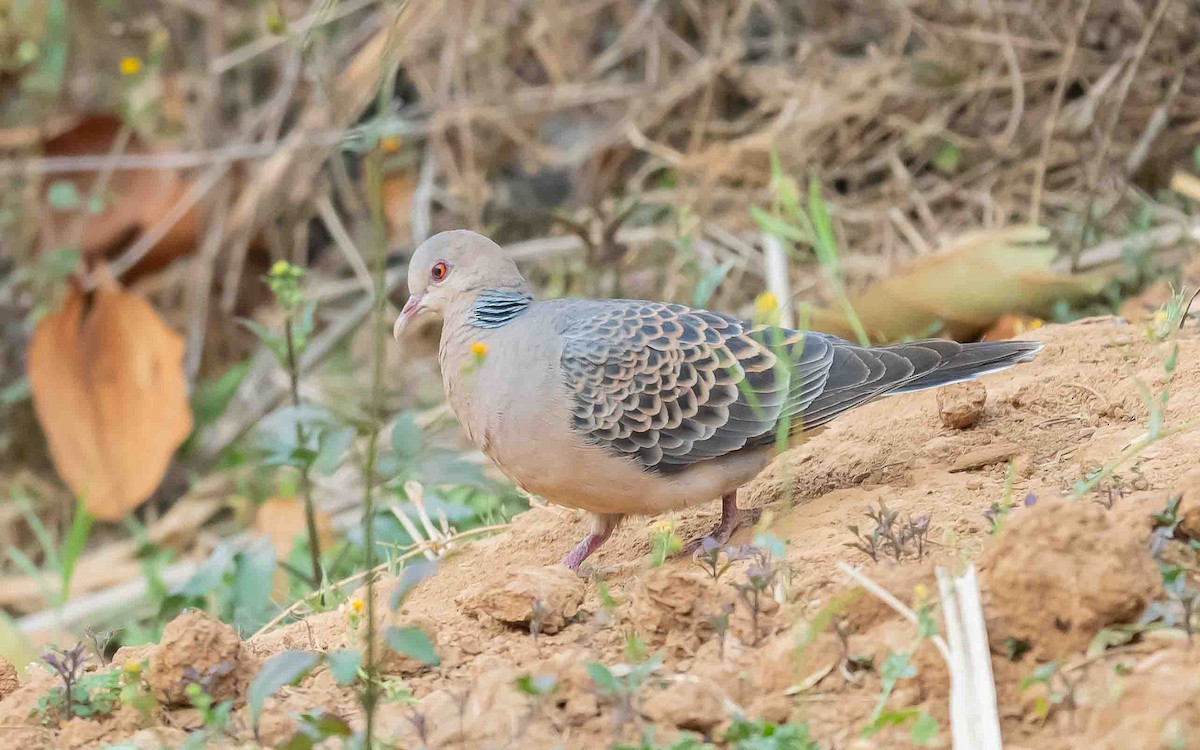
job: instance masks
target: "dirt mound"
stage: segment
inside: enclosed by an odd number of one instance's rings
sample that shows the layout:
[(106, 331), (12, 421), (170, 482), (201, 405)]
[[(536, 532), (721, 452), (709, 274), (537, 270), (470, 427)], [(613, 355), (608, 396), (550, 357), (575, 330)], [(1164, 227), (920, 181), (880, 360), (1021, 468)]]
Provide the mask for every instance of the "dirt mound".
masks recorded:
[(253, 659), (245, 650), (239, 637), (233, 628), (199, 611), (191, 611), (181, 615), (166, 626), (160, 645), (150, 656), (147, 680), (157, 699), (167, 706), (189, 706), (186, 688), (191, 683), (201, 683), (215, 702), (241, 698), (253, 672)]
[[(1181, 495), (1173, 552), (1187, 553), (1187, 540), (1200, 526), (1200, 474), (1194, 469), (1200, 413), (1200, 337), (1185, 331), (1178, 339), (1180, 365), (1169, 383), (1162, 368), (1171, 344), (1151, 343), (1143, 331), (1111, 318), (1036, 331), (1046, 348), (1035, 362), (986, 379), (986, 396), (973, 424), (942, 416), (964, 394), (972, 412), (980, 402), (978, 388), (940, 398), (933, 392), (902, 396), (858, 410), (782, 456), (742, 494), (741, 502), (765, 507), (763, 528), (783, 543), (782, 553), (750, 560), (732, 548), (728, 568), (717, 578), (687, 558), (649, 568), (651, 525), (632, 518), (596, 556), (597, 578), (584, 581), (553, 564), (586, 529), (583, 517), (557, 508), (536, 508), (516, 519), (510, 532), (467, 546), (443, 560), (436, 575), (419, 585), (385, 624), (414, 623), (429, 635), (440, 661), (434, 665), (385, 663), (387, 694), (376, 723), (380, 737), (403, 747), (607, 750), (619, 742), (639, 742), (647, 729), (663, 747), (687, 730), (728, 749), (724, 733), (742, 717), (808, 724), (812, 737), (827, 748), (910, 747), (914, 717), (924, 714), (941, 725), (932, 746), (948, 747), (948, 676), (939, 656), (911, 623), (873, 596), (849, 584), (835, 566), (849, 561), (909, 606), (937, 617), (934, 568), (974, 559), (979, 567), (1006, 748), (1194, 747), (1200, 724), (1196, 657), (1177, 624), (1137, 625), (1144, 614), (1170, 605), (1149, 549), (1155, 514)], [(238, 700), (228, 740), (253, 743), (252, 721), (239, 701), (262, 660), (287, 649), (333, 651), (362, 641), (348, 612), (332, 610), (245, 641), (202, 616), (188, 613), (167, 628), (163, 644), (146, 650), (157, 692), (174, 704), (184, 669), (231, 663), (237, 667), (219, 680), (221, 694)], [(363, 727), (354, 688), (338, 686), (325, 665), (266, 701), (258, 740), (270, 746), (290, 739), (299, 714), (318, 708)], [(29, 712), (55, 683), (40, 669), (0, 704), (0, 723), (30, 745), (73, 742), (83, 728), (42, 728)], [(1155, 392), (1171, 389), (1165, 436), (1121, 463), (1079, 499), (1069, 498), (1075, 484), (1122, 453), (1148, 429), (1139, 383)], [(708, 528), (717, 512), (715, 504), (676, 514), (675, 527), (684, 538)], [(185, 710), (158, 710), (155, 724), (187, 728)], [(868, 739), (861, 736), (880, 711), (900, 718)], [(128, 732), (128, 743), (143, 747), (153, 737), (140, 725)], [(756, 532), (742, 530), (732, 544), (749, 546)], [(389, 585), (382, 585), (378, 610), (385, 613)]]
[(585, 583), (573, 572), (563, 565), (513, 570), (499, 583), (487, 582), (479, 589), (461, 598), (458, 603), (461, 611), (474, 616), (486, 616), (510, 625), (524, 626), (535, 632), (556, 633), (576, 614), (585, 596)]
[(19, 686), (19, 681), (17, 671), (13, 665), (0, 657), (0, 701), (15, 691)]
[(1002, 653), (1006, 642), (1014, 638), (1027, 646), (1034, 657), (1048, 659), (1085, 648), (1102, 627), (1136, 620), (1155, 595), (1161, 596), (1160, 577), (1148, 553), (1149, 524), (1130, 524), (1095, 503), (1053, 499), (1019, 515), (979, 560), (989, 611), (994, 614), (987, 627), (995, 650)]

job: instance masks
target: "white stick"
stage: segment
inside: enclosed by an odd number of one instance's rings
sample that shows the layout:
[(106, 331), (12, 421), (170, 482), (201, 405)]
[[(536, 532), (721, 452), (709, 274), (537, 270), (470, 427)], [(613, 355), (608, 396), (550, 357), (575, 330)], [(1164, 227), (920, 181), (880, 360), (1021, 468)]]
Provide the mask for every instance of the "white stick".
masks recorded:
[(971, 672), (976, 724), (981, 750), (1001, 750), (1002, 746), (994, 681), (991, 666), (991, 656), (975, 570), (973, 565), (968, 567), (964, 575), (955, 580)]
[(951, 654), (949, 662), (951, 681), (951, 726), (955, 750), (1003, 750), (987, 636), (974, 566), (970, 566), (961, 576), (953, 577), (940, 566), (936, 571)]
[[(880, 585), (869, 578), (858, 569), (842, 561), (837, 564), (838, 569), (849, 577), (856, 583), (878, 598), (915, 625), (919, 626), (920, 622), (917, 614)], [(950, 651), (945, 640), (939, 635), (935, 634), (929, 637), (948, 665), (950, 664)]]
[(968, 666), (965, 659), (966, 652), (963, 645), (963, 634), (953, 582), (945, 570), (939, 567), (936, 572), (946, 631), (946, 636), (950, 649), (951, 657), (947, 665), (951, 677), (950, 708), (951, 731), (955, 749), (972, 747), (971, 742), (975, 741), (973, 728), (970, 722), (970, 695), (964, 678), (968, 673)]
[(779, 308), (781, 326), (788, 328), (794, 328), (794, 321), (787, 255), (780, 238), (765, 232), (763, 236), (764, 258), (764, 274), (766, 278), (768, 289), (776, 298)]

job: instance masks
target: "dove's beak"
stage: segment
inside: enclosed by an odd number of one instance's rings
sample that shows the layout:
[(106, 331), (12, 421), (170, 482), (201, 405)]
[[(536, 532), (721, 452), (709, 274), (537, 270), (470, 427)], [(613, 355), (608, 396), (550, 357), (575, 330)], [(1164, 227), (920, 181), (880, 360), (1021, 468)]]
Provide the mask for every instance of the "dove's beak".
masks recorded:
[(411, 294), (407, 300), (402, 310), (393, 327), (393, 334), (396, 341), (399, 342), (409, 321), (418, 314), (424, 294)]

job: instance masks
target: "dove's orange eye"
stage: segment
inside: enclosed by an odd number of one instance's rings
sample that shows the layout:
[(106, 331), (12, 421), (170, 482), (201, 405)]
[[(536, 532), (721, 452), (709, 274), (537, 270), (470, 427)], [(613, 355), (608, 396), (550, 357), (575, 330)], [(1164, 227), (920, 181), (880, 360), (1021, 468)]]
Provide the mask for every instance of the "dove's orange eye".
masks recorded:
[(439, 261), (432, 266), (430, 274), (432, 281), (439, 282), (445, 279), (449, 272), (449, 265), (444, 261)]

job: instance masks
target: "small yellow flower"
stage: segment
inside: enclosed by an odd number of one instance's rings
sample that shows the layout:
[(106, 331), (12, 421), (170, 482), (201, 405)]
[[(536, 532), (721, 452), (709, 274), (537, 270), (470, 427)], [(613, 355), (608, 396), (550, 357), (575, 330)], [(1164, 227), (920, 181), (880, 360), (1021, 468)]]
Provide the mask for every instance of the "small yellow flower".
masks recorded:
[(917, 602), (924, 602), (928, 596), (928, 590), (925, 584), (917, 584), (914, 588), (914, 592)]
[(1040, 318), (1034, 318), (1029, 325), (1031, 330), (1040, 328), (1044, 326), (1044, 321)]
[(488, 352), (488, 348), (487, 344), (481, 341), (475, 341), (470, 346), (470, 350), (472, 354), (479, 358), (485, 357)]
[(1165, 309), (1160, 308), (1155, 312), (1153, 317), (1153, 321), (1155, 325), (1161, 325), (1166, 322), (1168, 315)]
[(379, 141), (380, 148), (386, 153), (394, 153), (398, 151), (400, 147), (400, 139), (395, 136), (385, 136)]
[(136, 75), (141, 72), (143, 65), (142, 61), (136, 57), (128, 56), (121, 59), (119, 67), (121, 74), (127, 76), (131, 76)]
[(289, 267), (288, 261), (282, 259), (275, 262), (272, 266), (270, 270), (271, 275), (277, 276), (282, 275), (288, 271)]
[(129, 660), (124, 663), (123, 667), (123, 671), (130, 676), (137, 676), (141, 674), (142, 670), (142, 663), (135, 660)]
[(778, 307), (778, 299), (772, 292), (762, 292), (756, 299), (755, 303), (756, 309), (760, 315), (766, 316), (775, 311)]
[(358, 598), (352, 598), (349, 603), (351, 611), (355, 614), (361, 614), (364, 610), (365, 604), (363, 600)]
[(670, 534), (673, 530), (673, 524), (668, 520), (661, 520), (654, 523), (652, 527), (654, 534)]

